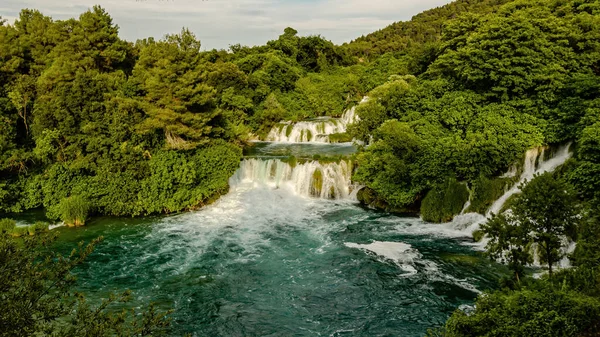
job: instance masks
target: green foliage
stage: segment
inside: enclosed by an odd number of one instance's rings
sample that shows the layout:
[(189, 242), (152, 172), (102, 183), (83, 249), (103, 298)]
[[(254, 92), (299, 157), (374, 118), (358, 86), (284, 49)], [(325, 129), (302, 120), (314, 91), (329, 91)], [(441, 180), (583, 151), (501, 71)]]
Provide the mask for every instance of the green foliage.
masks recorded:
[[(448, 92), (446, 81), (417, 81), (406, 78), (396, 78), (373, 90), (368, 101), (356, 108), (360, 121), (350, 126), (349, 133), (361, 141), (369, 141), (372, 135), (372, 145), (358, 156), (359, 167), (355, 179), (365, 184), (394, 206), (403, 207), (415, 202), (426, 190), (449, 179), (474, 181), (480, 176), (494, 176), (507, 169), (530, 147), (540, 145), (543, 139), (535, 119), (508, 106), (500, 104), (482, 104), (483, 97), (470, 91), (460, 91)], [(403, 143), (419, 145), (410, 151), (394, 145)], [(391, 133), (399, 133), (398, 137), (413, 137), (409, 140), (392, 140)], [(402, 157), (412, 152), (417, 152), (406, 161)], [(484, 201), (477, 200), (476, 207), (484, 207)], [(397, 199), (401, 193), (403, 199)], [(478, 196), (483, 196), (480, 190)]]
[(28, 235), (29, 235), (29, 230), (28, 226), (15, 226), (9, 233), (10, 235), (14, 237), (22, 237)]
[(320, 196), (322, 192), (323, 184), (323, 174), (320, 169), (316, 169), (313, 173), (311, 183), (311, 194), (315, 196)]
[(147, 214), (163, 212), (168, 213), (202, 206), (215, 195), (220, 195), (228, 191), (228, 180), (239, 166), (239, 162), (241, 158), (241, 150), (233, 145), (224, 143), (212, 145), (189, 154), (166, 151), (155, 154), (149, 162), (150, 170), (150, 175), (142, 181), (137, 203), (137, 213)]
[(476, 212), (481, 214), (485, 214), (494, 201), (503, 195), (505, 191), (511, 184), (515, 182), (513, 178), (497, 178), (489, 179), (481, 176), (472, 182), (472, 194), (470, 206), (466, 211), (472, 212)]
[(12, 219), (4, 218), (2, 219), (0, 219), (0, 232), (5, 233), (11, 232), (15, 227), (16, 225), (16, 221)]
[(57, 206), (57, 211), (59, 215), (61, 220), (64, 221), (67, 226), (83, 226), (89, 214), (90, 208), (90, 204), (86, 199), (78, 195), (74, 195), (66, 198), (63, 198)]
[(582, 132), (582, 134), (579, 140), (579, 145), (578, 149), (579, 157), (582, 161), (586, 161), (597, 164), (600, 164), (600, 122), (596, 122), (596, 123), (585, 128)]
[(547, 263), (551, 277), (553, 271), (552, 267), (562, 258), (561, 249), (564, 236), (575, 238), (578, 219), (577, 202), (571, 189), (564, 181), (557, 179), (549, 172), (535, 177), (531, 182), (521, 186), (522, 192), (514, 202), (510, 212), (495, 215), (486, 223), (481, 226), (481, 230), (490, 238), (486, 248), (491, 257), (506, 262), (514, 273), (517, 282), (523, 271), (523, 267), (533, 261), (531, 245), (535, 243), (539, 246), (537, 250), (541, 263)]
[(429, 43), (435, 42), (439, 40), (442, 32), (448, 21), (465, 12), (474, 13), (487, 13), (495, 11), (502, 4), (509, 2), (509, 0), (488, 0), (476, 1), (460, 0), (429, 10), (425, 11), (413, 17), (411, 21), (403, 22), (396, 22), (389, 26), (365, 36), (360, 37), (350, 43), (346, 46), (352, 54), (363, 57), (373, 59), (385, 53), (405, 53), (415, 57), (423, 52), (423, 46)]
[(487, 254), (493, 259), (508, 265), (509, 268), (513, 273), (514, 280), (518, 283), (524, 272), (524, 267), (533, 261), (533, 257), (531, 251), (533, 241), (531, 228), (520, 222), (518, 216), (510, 212), (492, 216), (486, 223), (481, 225), (481, 233), (488, 236), (489, 240), (486, 246)]
[(500, 291), (480, 296), (477, 301), (474, 312), (468, 315), (461, 311), (456, 311), (446, 323), (444, 336), (453, 337), (480, 336), (590, 336), (600, 333), (600, 300), (594, 297), (590, 297), (571, 290), (564, 290), (547, 287), (540, 290), (528, 289), (514, 292), (508, 291)]
[(166, 313), (157, 312), (153, 306), (139, 314), (128, 311), (116, 311), (123, 307), (121, 303), (129, 300), (131, 294), (127, 292), (118, 296), (112, 295), (97, 306), (93, 307), (86, 302), (84, 295), (74, 293), (71, 289), (75, 282), (73, 271), (84, 262), (102, 238), (96, 239), (85, 247), (82, 242), (69, 256), (62, 256), (52, 250), (52, 243), (56, 237), (50, 234), (44, 234), (23, 237), (17, 241), (8, 235), (0, 233), (0, 267), (3, 271), (0, 275), (0, 290), (3, 295), (0, 299), (2, 328), (0, 332), (0, 336), (23, 336), (42, 335), (65, 336), (148, 336), (163, 335), (170, 323)]
[(334, 134), (330, 134), (328, 138), (330, 143), (340, 143), (351, 142), (353, 139), (351, 135), (347, 133), (336, 133)]
[(460, 213), (463, 207), (469, 198), (469, 192), (464, 183), (456, 182), (458, 181), (449, 180), (444, 185), (436, 186), (429, 191), (421, 203), (421, 215), (424, 220), (430, 222), (448, 222), (452, 220), (454, 216)]
[(357, 156), (358, 167), (352, 180), (365, 184), (388, 202), (393, 207), (403, 207), (415, 203), (417, 199), (417, 195), (424, 187), (417, 184), (411, 177), (412, 173), (417, 169), (416, 164), (424, 143), (409, 125), (395, 120), (391, 120), (384, 123), (375, 134), (375, 141), (368, 149)]
[(5, 218), (0, 220), (0, 235), (10, 235), (14, 237), (18, 237), (26, 235), (34, 235), (40, 233), (49, 231), (49, 226), (47, 223), (38, 221), (32, 225), (26, 226), (16, 226), (16, 221), (12, 219)]
[(551, 173), (545, 173), (536, 177), (522, 188), (522, 193), (518, 201), (513, 208), (514, 213), (521, 225), (529, 229), (534, 233), (533, 241), (539, 245), (541, 261), (548, 264), (550, 275), (552, 277), (552, 266), (562, 258), (559, 250), (562, 245), (562, 236), (575, 237), (578, 219), (578, 205), (571, 188), (563, 180), (555, 179)]
[(35, 233), (45, 232), (49, 230), (49, 224), (45, 222), (39, 221), (38, 221), (29, 227), (29, 234), (32, 235), (37, 234)]

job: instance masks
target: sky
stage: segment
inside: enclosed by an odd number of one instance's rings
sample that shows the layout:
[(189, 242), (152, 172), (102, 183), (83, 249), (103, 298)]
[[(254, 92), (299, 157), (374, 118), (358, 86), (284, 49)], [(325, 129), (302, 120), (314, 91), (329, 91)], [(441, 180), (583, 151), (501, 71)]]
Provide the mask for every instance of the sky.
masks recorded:
[(0, 0), (0, 16), (12, 23), (22, 8), (37, 9), (56, 20), (77, 17), (97, 3), (106, 9), (120, 29), (120, 37), (130, 41), (148, 37), (162, 38), (166, 34), (179, 33), (182, 27), (188, 27), (201, 41), (203, 49), (226, 49), (231, 45), (238, 43), (249, 46), (265, 44), (269, 40), (276, 39), (287, 26), (297, 30), (301, 36), (319, 34), (335, 43), (340, 44), (382, 28), (394, 22), (410, 20), (412, 16), (424, 10), (447, 4), (453, 0)]

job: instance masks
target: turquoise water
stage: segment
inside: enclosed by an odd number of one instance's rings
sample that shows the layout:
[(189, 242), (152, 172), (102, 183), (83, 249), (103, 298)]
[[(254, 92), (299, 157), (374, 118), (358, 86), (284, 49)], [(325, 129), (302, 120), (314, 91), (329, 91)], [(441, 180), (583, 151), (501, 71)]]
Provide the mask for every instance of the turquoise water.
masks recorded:
[(347, 156), (356, 152), (357, 148), (351, 143), (332, 144), (326, 143), (288, 143), (266, 142), (254, 142), (251, 146), (244, 149), (244, 155), (247, 157), (281, 157), (294, 156), (300, 158), (309, 158), (316, 155), (323, 156), (339, 156), (337, 155)]
[(242, 183), (216, 203), (202, 210), (173, 216), (139, 219), (104, 218), (93, 220), (85, 227), (76, 229), (61, 227), (59, 247), (67, 251), (80, 241), (103, 235), (106, 239), (78, 272), (78, 289), (88, 294), (94, 300), (113, 292), (131, 289), (134, 295), (133, 306), (146, 306), (151, 300), (163, 308), (173, 308), (173, 336), (191, 332), (193, 336), (423, 336), (428, 328), (441, 325), (458, 306), (472, 304), (479, 291), (495, 287), (498, 267), (491, 264), (471, 246), (471, 239), (461, 236), (460, 231), (445, 230), (443, 226), (422, 223), (419, 219), (399, 217), (364, 209), (347, 200), (340, 201), (313, 199), (297, 196), (285, 189), (272, 189), (252, 183)]

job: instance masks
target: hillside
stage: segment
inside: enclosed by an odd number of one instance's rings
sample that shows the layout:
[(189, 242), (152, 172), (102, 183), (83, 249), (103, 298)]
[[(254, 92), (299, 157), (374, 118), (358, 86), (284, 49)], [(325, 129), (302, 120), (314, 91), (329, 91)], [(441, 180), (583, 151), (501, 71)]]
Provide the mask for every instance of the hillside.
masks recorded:
[(464, 13), (485, 14), (496, 11), (500, 6), (514, 0), (458, 0), (449, 4), (425, 11), (416, 15), (409, 21), (402, 21), (394, 23), (382, 29), (356, 39), (345, 45), (352, 54), (357, 56), (371, 59), (388, 52), (402, 52), (408, 49), (417, 49), (422, 48), (424, 44), (439, 42), (441, 35), (444, 23), (459, 16)]

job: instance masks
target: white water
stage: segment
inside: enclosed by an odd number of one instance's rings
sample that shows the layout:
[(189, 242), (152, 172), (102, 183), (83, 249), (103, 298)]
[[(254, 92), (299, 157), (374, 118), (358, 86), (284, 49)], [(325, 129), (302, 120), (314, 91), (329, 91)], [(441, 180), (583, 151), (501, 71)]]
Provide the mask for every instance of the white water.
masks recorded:
[(421, 254), (409, 244), (398, 242), (387, 242), (375, 241), (369, 244), (360, 244), (347, 242), (343, 244), (350, 248), (355, 248), (369, 251), (385, 258), (393, 261), (404, 271), (408, 273), (406, 276), (417, 274), (417, 270), (414, 265), (416, 259), (420, 258)]
[[(519, 185), (524, 182), (531, 180), (536, 174), (540, 174), (546, 172), (552, 172), (570, 158), (571, 154), (569, 151), (570, 143), (559, 148), (553, 157), (546, 160), (544, 156), (545, 151), (544, 148), (535, 148), (526, 152), (523, 168), (523, 172), (518, 182), (513, 186), (498, 199), (492, 205), (486, 213), (487, 217), (477, 213), (464, 213), (465, 209), (449, 223), (437, 224), (403, 225), (398, 228), (399, 232), (417, 234), (429, 234), (438, 236), (457, 237), (471, 237), (475, 231), (479, 229), (481, 224), (485, 222), (492, 213), (496, 214), (501, 210), (508, 199), (513, 195), (520, 192)], [(488, 240), (484, 239), (479, 242), (464, 242), (463, 244), (472, 246), (476, 249), (480, 250), (484, 250)], [(566, 265), (569, 262), (561, 262)], [(569, 243), (570, 250), (573, 249)], [(513, 167), (509, 172), (514, 171)]]
[[(285, 143), (311, 142), (322, 143), (329, 143), (329, 135), (346, 132), (348, 125), (358, 121), (358, 116), (356, 116), (356, 105), (344, 112), (340, 118), (336, 118), (322, 117), (315, 120), (298, 122), (294, 123), (287, 121), (273, 127), (267, 136), (266, 141), (280, 142)], [(368, 98), (364, 97), (360, 103), (366, 102)]]
[(393, 262), (406, 273), (399, 276), (409, 277), (419, 273), (425, 274), (430, 279), (435, 281), (454, 284), (470, 291), (477, 293), (481, 293), (477, 288), (473, 286), (472, 281), (467, 279), (460, 279), (442, 271), (435, 262), (428, 259), (424, 259), (422, 254), (417, 249), (406, 243), (400, 242), (374, 241), (372, 243), (366, 244), (360, 244), (349, 242), (343, 243), (346, 247), (359, 249), (368, 252), (372, 253), (382, 258)]
[(516, 184), (497, 200), (493, 203), (487, 213), (488, 218), (492, 214), (498, 214), (501, 210), (507, 200), (512, 196), (520, 192), (519, 186), (523, 183), (532, 179), (535, 175), (553, 171), (571, 157), (571, 153), (569, 151), (570, 143), (560, 147), (553, 158), (545, 160), (544, 156), (545, 148), (535, 148), (527, 151), (525, 157), (523, 172), (519, 180)]
[(275, 188), (286, 188), (301, 196), (308, 197), (316, 197), (330, 199), (345, 199), (355, 197), (356, 188), (351, 184), (352, 162), (343, 160), (338, 162), (322, 163), (315, 161), (310, 161), (303, 163), (297, 163), (293, 168), (290, 164), (277, 159), (244, 159), (241, 163), (239, 169), (230, 180), (230, 185), (235, 186), (243, 182), (253, 182), (257, 185), (265, 185)]

